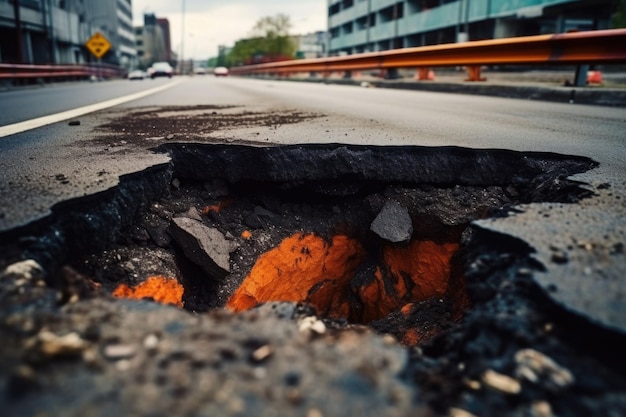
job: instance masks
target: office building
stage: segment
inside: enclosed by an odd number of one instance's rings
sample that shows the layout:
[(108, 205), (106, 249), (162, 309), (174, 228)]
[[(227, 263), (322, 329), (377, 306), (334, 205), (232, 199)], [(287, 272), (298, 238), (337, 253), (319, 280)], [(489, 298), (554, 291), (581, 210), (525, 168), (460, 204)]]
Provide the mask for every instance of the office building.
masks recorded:
[(329, 55), (340, 55), (455, 42), (460, 41), (489, 39), (580, 30), (604, 29), (610, 27), (611, 14), (615, 11), (616, 2), (611, 0), (328, 0)]
[(103, 62), (129, 69), (135, 64), (136, 54), (132, 22), (131, 0), (115, 0), (109, 1), (91, 0), (0, 0), (0, 62), (9, 63), (40, 64), (77, 64), (97, 61), (84, 45), (95, 32), (101, 32), (111, 44), (111, 49), (101, 58)]

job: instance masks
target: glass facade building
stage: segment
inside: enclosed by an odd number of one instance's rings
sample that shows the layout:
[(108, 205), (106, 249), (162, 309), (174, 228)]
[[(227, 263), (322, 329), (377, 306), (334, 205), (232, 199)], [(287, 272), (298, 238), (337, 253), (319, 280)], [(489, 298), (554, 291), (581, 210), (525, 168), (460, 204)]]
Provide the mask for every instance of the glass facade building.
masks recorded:
[(617, 4), (611, 0), (328, 0), (328, 28), (329, 34), (328, 49), (331, 56), (446, 43), (468, 40), (477, 40), (581, 30), (604, 29), (609, 27), (611, 16)]

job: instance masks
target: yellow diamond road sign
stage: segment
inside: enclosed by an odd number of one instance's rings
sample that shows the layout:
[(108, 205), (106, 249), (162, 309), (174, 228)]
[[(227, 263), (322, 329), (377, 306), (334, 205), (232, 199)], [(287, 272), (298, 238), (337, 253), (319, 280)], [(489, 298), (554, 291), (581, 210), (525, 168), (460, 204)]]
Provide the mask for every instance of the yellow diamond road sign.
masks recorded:
[(107, 38), (99, 32), (96, 32), (85, 44), (88, 50), (97, 58), (102, 58), (111, 47), (111, 45)]

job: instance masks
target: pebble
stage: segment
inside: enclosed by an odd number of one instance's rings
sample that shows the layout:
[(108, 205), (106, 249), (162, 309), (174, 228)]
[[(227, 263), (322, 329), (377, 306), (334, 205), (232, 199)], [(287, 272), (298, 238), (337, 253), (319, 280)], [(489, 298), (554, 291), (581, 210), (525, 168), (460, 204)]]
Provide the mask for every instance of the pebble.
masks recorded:
[(103, 349), (103, 354), (107, 359), (118, 360), (123, 359), (127, 359), (132, 357), (136, 354), (137, 350), (136, 346), (132, 345), (124, 344), (119, 344), (115, 345), (108, 345)]
[(480, 390), (482, 386), (480, 382), (475, 380), (466, 380), (464, 383), (468, 388), (476, 391)]
[(475, 415), (465, 410), (457, 408), (450, 408), (449, 411), (448, 416), (451, 417), (476, 417)]
[(89, 345), (89, 343), (82, 339), (78, 333), (74, 332), (62, 336), (58, 336), (48, 331), (43, 331), (36, 336), (35, 346), (37, 346), (40, 353), (47, 357), (68, 356), (73, 356), (81, 354)]
[(143, 341), (143, 345), (146, 350), (150, 351), (154, 351), (158, 348), (159, 340), (157, 336), (153, 334), (148, 334)]
[(260, 362), (265, 360), (271, 356), (273, 352), (270, 346), (271, 345), (264, 345), (252, 352), (251, 358), (256, 362)]
[(11, 277), (18, 278), (29, 281), (35, 278), (40, 279), (43, 275), (43, 268), (34, 260), (30, 259), (12, 264), (5, 268), (3, 272), (0, 274), (0, 278), (4, 278)]
[(317, 319), (317, 317), (313, 316), (309, 316), (302, 319), (299, 323), (299, 331), (301, 332), (310, 331), (321, 335), (326, 332), (326, 326), (322, 321)]
[(575, 379), (572, 373), (567, 369), (559, 365), (552, 359), (546, 355), (533, 349), (524, 349), (517, 352), (515, 356), (515, 360), (517, 364), (516, 375), (532, 383), (541, 383), (553, 389), (561, 389), (569, 386), (574, 383)]
[(533, 403), (531, 407), (531, 417), (554, 417), (550, 403), (546, 401), (538, 401)]
[(506, 394), (515, 395), (519, 394), (522, 388), (520, 382), (506, 375), (497, 372), (493, 370), (487, 370), (483, 375), (482, 379), (484, 384), (489, 387), (493, 389), (497, 390)]
[(551, 257), (551, 260), (555, 263), (560, 264), (564, 264), (568, 262), (569, 260), (567, 253), (563, 251), (558, 251), (554, 253), (553, 253)]

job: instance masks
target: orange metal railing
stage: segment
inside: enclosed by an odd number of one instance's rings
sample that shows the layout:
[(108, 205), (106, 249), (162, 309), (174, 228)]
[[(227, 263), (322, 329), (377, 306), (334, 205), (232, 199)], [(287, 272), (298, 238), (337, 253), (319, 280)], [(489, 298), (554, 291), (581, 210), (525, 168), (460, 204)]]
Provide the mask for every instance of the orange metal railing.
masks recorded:
[(118, 78), (124, 76), (124, 71), (118, 67), (106, 65), (39, 65), (17, 64), (0, 64), (0, 79), (34, 79), (38, 78), (45, 79), (57, 79), (68, 78), (75, 79), (88, 78), (93, 76), (100, 78)]
[(302, 72), (320, 72), (325, 73), (337, 71), (370, 70), (374, 69), (383, 70), (398, 68), (421, 68), (455, 66), (468, 66), (471, 81), (480, 80), (480, 67), (485, 65), (528, 64), (600, 64), (626, 62), (626, 29), (615, 29), (570, 33), (521, 37), (419, 47), (337, 57), (297, 60), (237, 67), (231, 68), (231, 73), (237, 75), (268, 74), (286, 74)]

